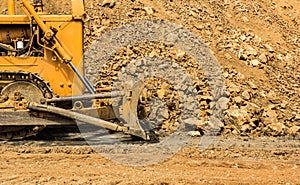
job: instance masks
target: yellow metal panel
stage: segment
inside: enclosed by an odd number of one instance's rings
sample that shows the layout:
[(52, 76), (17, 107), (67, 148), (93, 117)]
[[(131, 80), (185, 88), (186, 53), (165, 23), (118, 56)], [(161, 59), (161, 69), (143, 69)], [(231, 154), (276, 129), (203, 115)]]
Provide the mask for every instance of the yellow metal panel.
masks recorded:
[(15, 0), (8, 0), (8, 14), (10, 15), (14, 15), (15, 13)]
[[(59, 60), (54, 61), (54, 52), (45, 49), (45, 57), (0, 57), (0, 71), (8, 70), (9, 71), (17, 71), (21, 70), (39, 74), (44, 80), (50, 83), (50, 87), (53, 89), (54, 93), (60, 96), (70, 96), (80, 92), (82, 86), (74, 89), (73, 84), (75, 74), (68, 65)], [(46, 22), (47, 26), (52, 26), (58, 28), (57, 38), (60, 40), (73, 56), (73, 62), (76, 67), (82, 72), (82, 66), (81, 61), (83, 53), (83, 46), (82, 21), (74, 21), (69, 23), (62, 26), (61, 22)]]
[[(25, 15), (0, 15), (0, 24), (30, 24), (30, 22), (29, 18)], [(73, 15), (40, 15), (41, 19), (46, 22), (50, 21), (55, 22), (61, 22), (61, 23), (65, 22), (69, 22), (73, 20), (74, 20), (72, 16)]]
[(84, 3), (83, 0), (71, 0), (72, 2), (72, 15), (77, 18), (82, 18), (82, 17), (85, 13)]
[[(70, 96), (80, 92), (82, 88), (82, 84), (76, 88), (73, 87), (75, 74), (68, 65), (56, 58), (54, 52), (44, 48), (44, 57), (0, 57), (0, 71), (26, 71), (36, 73), (46, 81), (48, 82), (56, 95), (63, 96)], [(83, 39), (82, 16), (85, 14), (83, 0), (72, 0), (72, 5), (73, 11), (72, 15), (38, 15), (42, 21), (46, 24), (47, 28), (54, 27), (58, 30), (56, 37), (64, 48), (72, 57), (72, 61), (81, 73), (84, 70), (81, 62), (83, 53)], [(30, 24), (30, 18), (25, 15), (0, 15), (0, 25), (11, 24)]]

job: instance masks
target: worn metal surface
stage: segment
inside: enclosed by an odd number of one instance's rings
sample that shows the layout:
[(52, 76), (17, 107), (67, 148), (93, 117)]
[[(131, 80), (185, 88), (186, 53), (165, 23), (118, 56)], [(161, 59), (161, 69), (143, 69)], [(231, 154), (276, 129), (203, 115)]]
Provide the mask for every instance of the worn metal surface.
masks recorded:
[(61, 116), (42, 113), (34, 113), (28, 110), (25, 110), (21, 111), (4, 111), (6, 112), (0, 111), (0, 118), (1, 122), (0, 123), (0, 127), (3, 126), (21, 126), (42, 125), (72, 125), (76, 124), (73, 120), (65, 118)]
[(133, 129), (125, 126), (121, 126), (101, 119), (82, 114), (72, 111), (52, 106), (50, 106), (34, 103), (29, 103), (28, 106), (29, 109), (37, 111), (41, 111), (55, 114), (59, 115), (89, 124), (101, 127), (114, 131), (118, 131), (122, 132), (139, 137), (145, 140), (149, 140), (151, 139), (147, 132), (142, 131), (144, 130), (137, 129)]

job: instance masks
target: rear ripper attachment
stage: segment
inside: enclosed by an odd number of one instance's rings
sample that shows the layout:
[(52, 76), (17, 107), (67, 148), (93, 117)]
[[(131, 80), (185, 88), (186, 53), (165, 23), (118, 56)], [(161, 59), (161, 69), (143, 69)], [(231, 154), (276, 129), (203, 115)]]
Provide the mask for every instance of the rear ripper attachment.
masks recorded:
[[(83, 76), (83, 68), (80, 62), (83, 55), (83, 37), (82, 20), (85, 13), (84, 8), (83, 0), (72, 0), (72, 15), (50, 15), (44, 14), (42, 0), (34, 0), (32, 5), (26, 0), (17, 0), (19, 7), (26, 15), (15, 15), (15, 0), (8, 0), (8, 15), (0, 15), (0, 126), (0, 139), (5, 140), (20, 139), (38, 134), (44, 127), (51, 125), (66, 125), (75, 124), (74, 120), (105, 128), (109, 130), (123, 132), (147, 140), (158, 139), (149, 131), (144, 131), (141, 127), (133, 128), (126, 125), (135, 125), (139, 124), (136, 116), (128, 117), (124, 124), (116, 124), (108, 120), (116, 119), (111, 103), (113, 98), (122, 97), (119, 106), (131, 106), (132, 97), (124, 96), (121, 92), (116, 89), (110, 89), (109, 93), (103, 89), (95, 89), (93, 85)], [(73, 85), (74, 78), (78, 78), (82, 85), (78, 86)], [(81, 95), (85, 86), (89, 93), (86, 95)], [(98, 116), (89, 114), (96, 111)], [(121, 110), (132, 110), (125, 107)], [(126, 116), (130, 114), (125, 111)]]

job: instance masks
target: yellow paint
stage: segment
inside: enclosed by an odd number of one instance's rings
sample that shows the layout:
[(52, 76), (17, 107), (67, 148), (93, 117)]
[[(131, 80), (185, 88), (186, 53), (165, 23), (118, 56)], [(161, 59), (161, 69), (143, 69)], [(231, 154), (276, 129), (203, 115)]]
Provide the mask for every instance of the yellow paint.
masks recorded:
[[(43, 30), (46, 31), (52, 26), (58, 30), (57, 34), (55, 38), (58, 42), (55, 44), (56, 50), (65, 61), (58, 59), (53, 61), (54, 52), (44, 48), (44, 57), (14, 57), (10, 56), (4, 57), (0, 57), (0, 71), (26, 71), (36, 73), (46, 81), (49, 82), (51, 87), (56, 95), (63, 96), (69, 96), (74, 95), (74, 91), (72, 93), (72, 85), (75, 74), (70, 67), (66, 64), (66, 60), (72, 59), (73, 64), (77, 67), (79, 71), (83, 72), (81, 61), (83, 53), (83, 24), (81, 16), (83, 16), (84, 12), (83, 0), (72, 0), (74, 10), (73, 13), (76, 17), (72, 15), (35, 15), (41, 22)], [(13, 25), (22, 24), (30, 24), (29, 18), (25, 15), (0, 15), (0, 26), (9, 24)], [(21, 0), (29, 7), (27, 0)], [(79, 93), (80, 87), (74, 90)], [(60, 84), (64, 84), (62, 88)]]
[(14, 15), (15, 13), (15, 0), (8, 0), (8, 14), (10, 15)]

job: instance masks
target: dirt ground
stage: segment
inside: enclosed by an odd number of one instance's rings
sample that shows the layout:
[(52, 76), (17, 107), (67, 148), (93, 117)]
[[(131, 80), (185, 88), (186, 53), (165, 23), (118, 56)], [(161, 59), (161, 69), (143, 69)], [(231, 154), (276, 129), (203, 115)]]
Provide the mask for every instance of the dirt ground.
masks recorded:
[[(0, 184), (156, 184), (160, 185), (177, 184), (300, 184), (300, 73), (299, 59), (300, 55), (300, 5), (299, 0), (248, 1), (244, 0), (205, 0), (201, 1), (193, 0), (156, 0), (86, 0), (87, 19), (85, 21), (85, 49), (89, 47), (93, 40), (103, 33), (113, 28), (128, 22), (146, 19), (166, 20), (182, 25), (196, 34), (210, 47), (222, 67), (227, 86), (228, 106), (222, 131), (222, 135), (205, 150), (201, 150), (196, 146), (185, 147), (165, 162), (144, 166), (128, 166), (117, 163), (104, 157), (88, 146), (59, 146), (45, 140), (43, 145), (38, 145), (33, 141), (25, 141), (20, 143), (0, 142)], [(53, 14), (69, 12), (70, 2), (50, 0), (45, 2), (47, 11)], [(5, 1), (1, 0), (0, 5), (0, 12), (5, 13)], [(61, 6), (57, 7), (60, 2), (64, 2)]]
[(1, 145), (0, 150), (1, 155), (0, 184), (157, 184), (161, 185), (170, 184), (286, 184), (299, 184), (300, 174), (300, 145), (299, 140), (289, 140), (282, 138), (256, 138), (234, 137), (219, 137), (207, 150), (201, 150), (195, 146), (182, 148), (179, 152), (164, 162), (156, 164), (144, 166), (127, 166), (108, 159), (97, 153), (91, 148), (87, 146), (75, 146), (71, 147), (59, 146), (35, 146), (28, 143), (22, 146), (14, 146), (7, 143)]

